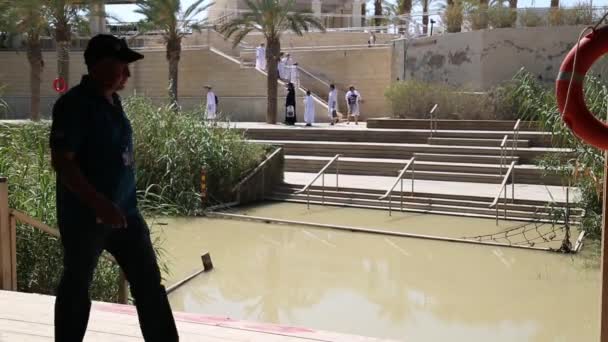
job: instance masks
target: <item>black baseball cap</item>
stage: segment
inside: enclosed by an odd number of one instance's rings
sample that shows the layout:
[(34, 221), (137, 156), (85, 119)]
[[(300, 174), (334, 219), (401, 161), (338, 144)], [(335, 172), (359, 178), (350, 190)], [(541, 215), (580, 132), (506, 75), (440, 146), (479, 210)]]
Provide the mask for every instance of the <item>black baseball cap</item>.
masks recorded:
[(114, 58), (120, 61), (131, 63), (144, 58), (143, 55), (134, 51), (129, 48), (125, 39), (106, 34), (99, 34), (91, 38), (84, 53), (85, 64), (89, 67), (91, 67), (104, 58)]

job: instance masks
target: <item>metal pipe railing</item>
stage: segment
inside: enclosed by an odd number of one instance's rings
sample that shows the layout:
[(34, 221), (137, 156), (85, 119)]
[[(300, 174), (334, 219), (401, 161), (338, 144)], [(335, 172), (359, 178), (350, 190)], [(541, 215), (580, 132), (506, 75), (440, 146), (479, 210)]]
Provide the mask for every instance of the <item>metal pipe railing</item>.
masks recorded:
[[(489, 208), (496, 207), (496, 225), (498, 225), (498, 217), (499, 213), (498, 202), (502, 193), (504, 192), (504, 218), (507, 219), (507, 196), (506, 185), (510, 177), (514, 172), (515, 161), (512, 161), (509, 168), (506, 173), (500, 186), (500, 188), (492, 203), (490, 204)], [(512, 182), (512, 190), (513, 194), (512, 195), (514, 201), (514, 182)]]
[(392, 186), (388, 189), (384, 195), (379, 197), (379, 201), (385, 199), (388, 197), (389, 203), (389, 216), (393, 215), (392, 214), (391, 209), (392, 199), (392, 193), (395, 187), (399, 183), (401, 183), (400, 202), (400, 210), (403, 211), (403, 178), (407, 170), (411, 167), (412, 171), (411, 196), (414, 196), (415, 171), (414, 165), (416, 157), (412, 157), (405, 166), (400, 172)]
[(437, 126), (435, 120), (434, 112), (435, 112), (438, 107), (438, 104), (435, 104), (432, 108), (429, 113), (430, 119), (430, 136), (432, 139), (434, 132), (435, 130), (436, 132)]
[(295, 194), (300, 194), (306, 191), (307, 195), (307, 208), (310, 209), (310, 188), (316, 180), (320, 177), (322, 177), (322, 202), (324, 205), (325, 179), (325, 172), (335, 161), (336, 165), (336, 190), (339, 191), (339, 182), (338, 184), (339, 176), (339, 159), (341, 156), (340, 154), (336, 154), (315, 176), (312, 180), (301, 189), (295, 192)]

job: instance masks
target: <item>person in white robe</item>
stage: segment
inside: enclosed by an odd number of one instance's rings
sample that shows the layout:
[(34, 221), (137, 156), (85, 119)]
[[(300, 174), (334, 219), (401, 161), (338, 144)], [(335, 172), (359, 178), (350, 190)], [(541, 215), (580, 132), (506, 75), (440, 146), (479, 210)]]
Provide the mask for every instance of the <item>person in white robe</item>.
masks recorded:
[(333, 125), (338, 122), (338, 118), (337, 114), (338, 108), (338, 104), (337, 102), (338, 98), (337, 89), (336, 89), (334, 84), (330, 84), (330, 90), (328, 96), (328, 115), (330, 120), (330, 124)]
[(284, 54), (282, 51), (279, 56), (278, 67), (278, 72), (280, 81), (281, 80), (286, 80), (285, 73), (285, 59)]
[(216, 119), (217, 105), (217, 100), (216, 96), (213, 91), (211, 86), (208, 85), (204, 87), (207, 89), (206, 102), (206, 116), (207, 120), (214, 120)]
[(348, 108), (347, 120), (347, 124), (351, 123), (350, 122), (350, 116), (354, 117), (356, 123), (358, 126), (358, 118), (360, 114), (360, 104), (362, 100), (360, 93), (356, 90), (354, 86), (351, 85), (348, 92), (346, 93), (345, 98)]
[(305, 108), (304, 116), (304, 120), (306, 124), (306, 126), (310, 126), (314, 123), (315, 115), (315, 103), (310, 90), (307, 90), (306, 95), (304, 101), (304, 110)]
[(256, 69), (264, 71), (265, 69), (266, 71), (266, 52), (265, 45), (266, 44), (262, 43), (256, 49)]
[(291, 83), (293, 83), (297, 90), (300, 86), (300, 81), (299, 76), (298, 63), (294, 63), (294, 64), (290, 66), (290, 72), (289, 79)]

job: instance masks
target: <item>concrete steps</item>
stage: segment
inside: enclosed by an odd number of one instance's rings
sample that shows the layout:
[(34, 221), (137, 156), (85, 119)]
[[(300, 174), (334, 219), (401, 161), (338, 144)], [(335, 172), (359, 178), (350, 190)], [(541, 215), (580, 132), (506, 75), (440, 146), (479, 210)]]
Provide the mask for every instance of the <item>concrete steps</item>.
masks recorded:
[[(516, 121), (494, 120), (451, 120), (441, 119), (435, 121), (437, 130), (472, 130), (495, 131), (513, 131)], [(367, 119), (367, 128), (374, 128), (407, 129), (426, 129), (430, 127), (429, 119), (404, 119), (382, 118)], [(522, 121), (520, 125), (520, 131), (537, 131), (540, 125), (536, 122)]]
[[(473, 155), (456, 155), (444, 154), (422, 153), (413, 153), (417, 161), (425, 161), (448, 162), (454, 162), (456, 163), (465, 161), (468, 163), (491, 164), (500, 164), (501, 157), (499, 155), (495, 156)], [(519, 157), (515, 156), (511, 157), (509, 154), (505, 159), (507, 165), (509, 165), (512, 161), (519, 162)]]
[[(479, 146), (500, 147), (503, 139), (489, 139), (467, 138), (455, 138), (437, 137), (428, 138), (428, 144), (435, 145), (465, 146)], [(528, 140), (517, 139), (516, 144), (517, 148), (527, 147), (530, 145)], [(506, 142), (506, 147), (509, 148), (513, 147), (514, 140), (508, 138)]]
[[(351, 129), (340, 126), (326, 127), (291, 127), (287, 128), (280, 126), (274, 128), (256, 128), (242, 129), (247, 138), (256, 140), (289, 140), (312, 141), (359, 142), (394, 143), (406, 143), (427, 144), (431, 133), (428, 129)], [(468, 131), (456, 130), (454, 131), (437, 131), (433, 133), (433, 138), (479, 139), (490, 139), (499, 140), (498, 144), (493, 143), (486, 146), (498, 146), (506, 134), (512, 139), (513, 131)], [(527, 140), (530, 146), (551, 147), (551, 134), (547, 132), (520, 132), (518, 140)]]
[[(481, 183), (501, 183), (508, 166), (504, 166), (501, 174), (499, 164), (464, 163), (465, 159), (461, 159), (460, 162), (416, 161), (414, 165), (414, 172), (406, 171), (406, 178), (411, 178), (413, 173), (416, 179)], [(343, 157), (339, 159), (339, 174), (396, 177), (408, 161), (407, 159), (354, 158)], [(329, 157), (286, 155), (285, 160), (285, 172), (300, 172), (317, 173), (331, 158)], [(542, 169), (534, 165), (517, 165), (515, 171), (516, 182), (527, 184), (538, 184), (541, 180), (547, 185), (561, 185), (561, 179), (556, 175), (544, 175)], [(331, 167), (328, 172), (335, 173), (335, 167)]]
[[(405, 192), (402, 199), (398, 190), (392, 194), (390, 205), (392, 209), (398, 211), (402, 208), (406, 211), (428, 212), (432, 213), (491, 218), (496, 218), (496, 208), (489, 208), (492, 199), (481, 197), (415, 193), (413, 198), (409, 192)], [(377, 200), (384, 192), (358, 189), (327, 187), (325, 191), (318, 187), (311, 187), (310, 196), (306, 193), (300, 194), (294, 194), (301, 187), (289, 184), (283, 184), (275, 189), (273, 193), (269, 195), (267, 199), (303, 203), (307, 203), (309, 199), (311, 204), (319, 204), (370, 208), (388, 210), (389, 206), (389, 199)], [(508, 199), (507, 204), (499, 203), (498, 208), (499, 218), (504, 219), (504, 209), (507, 208), (507, 219), (514, 220), (551, 220), (551, 209), (546, 206), (544, 202), (534, 201), (512, 201)], [(582, 214), (581, 209), (571, 209), (570, 213), (571, 223), (578, 223)]]
[[(333, 156), (337, 154), (341, 154), (346, 157), (365, 158), (385, 158), (388, 156), (395, 159), (409, 159), (416, 153), (459, 155), (496, 156), (500, 155), (500, 147), (474, 146), (453, 146), (445, 145), (413, 144), (353, 142), (319, 141), (275, 140), (251, 140), (252, 142), (275, 145), (282, 145), (285, 149), (286, 155), (325, 156)], [(534, 147), (518, 149), (517, 154), (520, 163), (533, 164), (537, 158), (541, 157), (547, 154), (554, 154), (558, 153), (567, 159), (572, 153), (568, 150), (554, 148)]]

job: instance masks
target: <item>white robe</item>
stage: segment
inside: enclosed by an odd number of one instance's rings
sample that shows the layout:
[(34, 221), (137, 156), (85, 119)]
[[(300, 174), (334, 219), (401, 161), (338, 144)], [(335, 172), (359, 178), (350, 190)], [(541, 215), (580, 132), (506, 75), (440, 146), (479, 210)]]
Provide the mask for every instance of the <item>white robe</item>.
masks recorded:
[(266, 70), (266, 50), (265, 48), (260, 46), (256, 48), (256, 68), (260, 70)]
[(315, 105), (314, 100), (312, 96), (306, 96), (304, 100), (304, 110), (305, 108), (304, 116), (304, 120), (306, 124), (312, 124), (314, 123), (315, 113)]
[(338, 98), (337, 89), (333, 89), (335, 90), (330, 91), (328, 95), (328, 115), (330, 119), (333, 118), (332, 113), (333, 110), (338, 111), (338, 104), (337, 100)]
[[(355, 116), (359, 116), (360, 114), (360, 103), (361, 97), (360, 93), (356, 90), (352, 91), (348, 91), (345, 96), (345, 98), (349, 111), (349, 115)], [(349, 103), (349, 97), (354, 94), (356, 97), (355, 103)]]
[(206, 113), (207, 119), (211, 119), (212, 120), (216, 118), (217, 105), (215, 97), (215, 94), (211, 91), (210, 90), (207, 94), (206, 105)]
[(283, 80), (287, 79), (285, 71), (285, 66), (286, 68), (285, 62), (285, 58), (282, 58), (278, 63), (278, 68), (279, 78)]
[(294, 85), (296, 89), (299, 88), (299, 73), (297, 65), (291, 65), (288, 67), (289, 77), (289, 81), (294, 84)]

